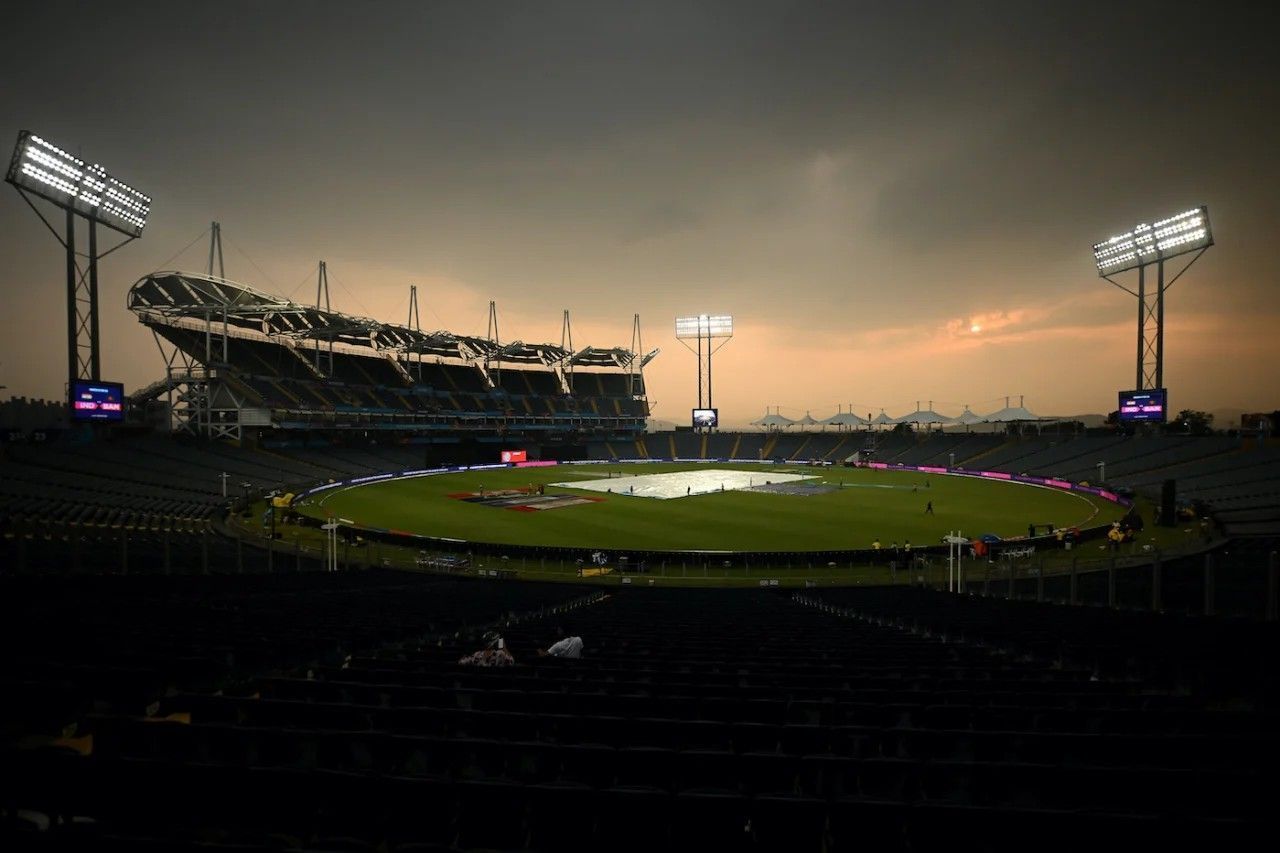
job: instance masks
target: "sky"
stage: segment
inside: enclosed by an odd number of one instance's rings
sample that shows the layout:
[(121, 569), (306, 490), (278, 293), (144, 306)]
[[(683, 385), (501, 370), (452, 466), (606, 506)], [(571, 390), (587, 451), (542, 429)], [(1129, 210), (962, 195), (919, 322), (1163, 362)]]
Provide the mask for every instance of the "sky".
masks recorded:
[[(1272, 249), (1280, 230), (1280, 70), (1265, 4), (1149, 3), (419, 2), (23, 3), (0, 32), (0, 138), (27, 128), (108, 169), (155, 200), (144, 237), (101, 261), (103, 376), (140, 388), (164, 372), (153, 337), (124, 306), (128, 288), (148, 271), (206, 267), (208, 222), (221, 221), (227, 277), (301, 301), (315, 300), (315, 264), (326, 259), (334, 309), (404, 323), (410, 283), (418, 285), (424, 326), (483, 335), (489, 300), (497, 301), (502, 340), (559, 341), (562, 309), (571, 310), (575, 345), (629, 346), (633, 313), (641, 314), (644, 347), (662, 352), (645, 370), (654, 417), (683, 423), (696, 400), (696, 359), (673, 336), (676, 315), (732, 313), (736, 335), (715, 358), (715, 401), (724, 424), (744, 424), (774, 405), (792, 417), (916, 409), (994, 411), (1012, 394), (1040, 415), (1110, 411), (1134, 378), (1136, 300), (1096, 276), (1090, 245), (1136, 224), (1206, 203), (1217, 242), (1167, 293), (1165, 372), (1172, 408), (1271, 410), (1280, 405), (1280, 288)], [(59, 398), (65, 381), (65, 272), (62, 250), (15, 191), (5, 189), (0, 211), (0, 393)]]

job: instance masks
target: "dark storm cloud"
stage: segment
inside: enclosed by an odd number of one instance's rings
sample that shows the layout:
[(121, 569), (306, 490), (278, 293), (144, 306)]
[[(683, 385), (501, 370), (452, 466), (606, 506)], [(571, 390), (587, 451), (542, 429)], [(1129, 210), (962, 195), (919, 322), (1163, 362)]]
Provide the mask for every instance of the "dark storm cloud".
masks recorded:
[(952, 126), (957, 142), (938, 156), (902, 173), (882, 190), (877, 209), (876, 228), (914, 249), (954, 245), (984, 234), (1041, 241), (1082, 240), (1081, 227), (1124, 228), (1133, 219), (1202, 202), (1231, 202), (1252, 182), (1251, 173), (1277, 144), (1277, 65), (1266, 11), (1260, 6), (1228, 7), (1168, 3), (1132, 5), (1112, 4), (1095, 15), (1073, 13), (1020, 32), (1034, 48), (1013, 89), (1035, 82), (1031, 98), (1002, 106), (1010, 90), (990, 91), (991, 106)]
[(696, 227), (702, 219), (698, 213), (680, 202), (669, 201), (657, 204), (640, 211), (629, 228), (625, 229), (622, 235), (622, 242), (632, 243), (685, 231)]
[[(757, 411), (773, 370), (779, 387), (798, 394), (786, 367), (798, 329), (828, 341), (872, 340), (880, 328), (919, 341), (972, 315), (1012, 317), (1037, 332), (1120, 317), (1123, 303), (1024, 304), (1053, 293), (1096, 287), (1086, 250), (1090, 241), (1146, 215), (1201, 202), (1211, 205), (1221, 245), (1187, 302), (1247, 321), (1277, 309), (1268, 251), (1277, 218), (1277, 69), (1263, 5), (1190, 3), (510, 2), (164, 2), (95, 4), (25, 3), (0, 33), (0, 110), (12, 133), (25, 126), (99, 159), (157, 199), (147, 236), (103, 265), (108, 370), (137, 386), (157, 376), (154, 345), (121, 305), (130, 283), (169, 259), (215, 217), (223, 222), (229, 274), (278, 292), (311, 293), (316, 258), (328, 257), (342, 308), (399, 319), (409, 281), (424, 282), (439, 324), (474, 333), (489, 299), (498, 299), (524, 339), (551, 336), (562, 306), (598, 321), (601, 344), (637, 310), (664, 328), (674, 312), (732, 309), (759, 337), (734, 341), (735, 355), (752, 364), (742, 406)], [(63, 312), (58, 249), (14, 197), (0, 207), (5, 309), (0, 320), (0, 382), (21, 393), (56, 394), (63, 368), (43, 329)], [(891, 353), (879, 366), (888, 388), (928, 379)], [(1004, 372), (980, 377), (987, 384), (1018, 383), (1017, 365), (1037, 360), (1030, 342), (1025, 360), (991, 358)], [(679, 360), (655, 361), (655, 388)], [(199, 247), (173, 263), (202, 267)], [(849, 351), (841, 364), (882, 354)], [(953, 382), (972, 372), (958, 361)]]

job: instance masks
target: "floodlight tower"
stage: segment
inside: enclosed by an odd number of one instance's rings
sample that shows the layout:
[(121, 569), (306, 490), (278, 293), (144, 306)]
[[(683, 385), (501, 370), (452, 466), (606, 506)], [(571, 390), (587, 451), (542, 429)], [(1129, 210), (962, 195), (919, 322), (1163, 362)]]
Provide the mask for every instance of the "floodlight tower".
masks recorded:
[[(112, 176), (99, 164), (89, 164), (32, 132), (23, 129), (18, 135), (6, 177), (66, 251), (67, 308), (68, 388), (78, 379), (100, 380), (99, 314), (98, 307), (98, 260), (142, 235), (150, 211), (152, 199)], [(65, 211), (65, 231), (61, 233), (32, 201), (31, 196), (39, 197)], [(98, 223), (125, 235), (125, 239), (106, 251), (98, 252), (97, 227)], [(87, 251), (78, 251), (76, 241), (76, 216), (87, 220)]]
[[(1137, 298), (1137, 354), (1135, 390), (1163, 389), (1164, 321), (1164, 300), (1166, 290), (1214, 243), (1207, 208), (1203, 205), (1149, 224), (1139, 224), (1129, 231), (1095, 244), (1093, 250), (1099, 276)], [(1166, 284), (1164, 261), (1195, 252), (1194, 256)], [(1110, 276), (1137, 269), (1137, 291), (1115, 281)], [(1156, 265), (1157, 279), (1154, 289), (1147, 291), (1145, 269), (1152, 264)]]
[[(714, 409), (712, 390), (712, 355), (728, 343), (733, 336), (733, 318), (729, 315), (702, 315), (677, 318), (675, 322), (676, 337), (683, 345), (697, 356), (698, 400), (698, 409)], [(686, 342), (691, 339), (696, 341), (696, 348)], [(704, 406), (704, 384), (706, 389)]]

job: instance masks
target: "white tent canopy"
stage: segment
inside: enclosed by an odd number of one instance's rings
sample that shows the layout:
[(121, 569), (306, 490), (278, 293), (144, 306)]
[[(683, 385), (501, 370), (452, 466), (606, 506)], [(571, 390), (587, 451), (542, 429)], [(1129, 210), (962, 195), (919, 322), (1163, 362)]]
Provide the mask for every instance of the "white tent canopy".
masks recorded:
[(952, 419), (946, 416), (940, 414), (932, 410), (932, 402), (931, 400), (928, 409), (921, 409), (917, 400), (917, 409), (913, 412), (893, 419), (893, 423), (938, 424), (944, 424), (951, 423)]
[(854, 426), (865, 425), (869, 422), (864, 418), (850, 412), (843, 412), (843, 411), (820, 422), (828, 425), (843, 426)]
[(1006, 398), (1006, 407), (983, 417), (983, 420), (991, 422), (1000, 422), (1033, 421), (1040, 420), (1039, 416), (1032, 413), (1023, 406), (1024, 399), (1020, 397), (1018, 407), (1009, 406), (1009, 398)]
[(985, 416), (983, 420), (990, 422), (998, 422), (1035, 421), (1041, 418), (1023, 407), (1007, 407)]
[(789, 427), (796, 422), (775, 412), (771, 413), (766, 410), (766, 415), (750, 423), (751, 425), (763, 427), (769, 429), (775, 429)]
[(796, 424), (806, 426), (819, 424), (820, 422), (813, 418), (807, 410), (805, 416), (793, 422)]

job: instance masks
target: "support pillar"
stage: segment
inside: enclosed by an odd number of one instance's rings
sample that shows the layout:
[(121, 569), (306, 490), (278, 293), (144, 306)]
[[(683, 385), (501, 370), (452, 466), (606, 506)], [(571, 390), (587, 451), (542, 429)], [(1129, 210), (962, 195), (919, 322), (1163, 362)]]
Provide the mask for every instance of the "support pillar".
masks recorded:
[(67, 209), (65, 242), (66, 254), (67, 297), (67, 335), (68, 357), (68, 394), (73, 381), (79, 378), (78, 349), (78, 313), (77, 308), (78, 272), (75, 247), (75, 214)]
[(99, 338), (98, 279), (96, 222), (90, 218), (88, 225), (89, 250), (88, 261), (89, 284), (88, 289), (89, 304), (90, 346), (90, 378), (96, 381), (101, 379)]

